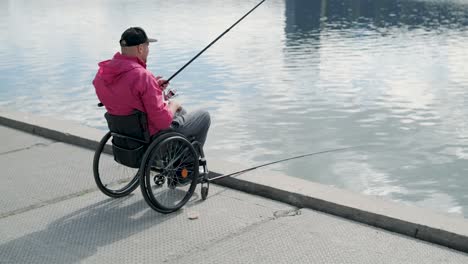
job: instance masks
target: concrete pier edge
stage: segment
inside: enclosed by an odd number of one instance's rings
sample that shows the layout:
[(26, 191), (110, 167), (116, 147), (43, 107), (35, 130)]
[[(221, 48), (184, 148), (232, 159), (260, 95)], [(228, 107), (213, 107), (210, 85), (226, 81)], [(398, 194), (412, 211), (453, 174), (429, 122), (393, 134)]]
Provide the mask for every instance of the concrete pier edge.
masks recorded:
[[(468, 220), (436, 213), (425, 209), (392, 202), (343, 190), (282, 175), (271, 177), (266, 181), (257, 177), (233, 178), (228, 177), (215, 181), (216, 184), (249, 193), (286, 203), (301, 208), (308, 208), (334, 215), (372, 226), (457, 250), (468, 253)], [(96, 129), (83, 126), (71, 121), (57, 120), (52, 117), (42, 117), (31, 114), (0, 109), (0, 125), (5, 126), (47, 138), (58, 141), (94, 150), (105, 133)], [(292, 187), (285, 184), (275, 183), (285, 179), (289, 181), (296, 181), (296, 186)], [(218, 172), (211, 172), (215, 176), (226, 173), (218, 170)]]

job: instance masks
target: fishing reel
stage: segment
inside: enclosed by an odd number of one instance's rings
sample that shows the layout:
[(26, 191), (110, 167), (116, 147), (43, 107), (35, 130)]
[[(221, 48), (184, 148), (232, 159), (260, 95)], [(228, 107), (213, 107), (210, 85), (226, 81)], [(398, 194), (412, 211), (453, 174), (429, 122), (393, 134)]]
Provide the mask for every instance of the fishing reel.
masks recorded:
[(164, 98), (166, 101), (177, 96), (178, 96), (177, 91), (176, 89), (167, 89), (164, 93)]

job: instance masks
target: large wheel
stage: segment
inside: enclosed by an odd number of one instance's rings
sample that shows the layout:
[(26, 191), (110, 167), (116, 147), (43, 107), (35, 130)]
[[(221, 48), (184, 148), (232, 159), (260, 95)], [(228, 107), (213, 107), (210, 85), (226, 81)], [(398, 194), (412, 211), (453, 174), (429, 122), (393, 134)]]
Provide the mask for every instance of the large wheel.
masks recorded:
[(162, 213), (170, 213), (179, 209), (189, 201), (196, 188), (198, 182), (199, 172), (199, 165), (197, 152), (190, 142), (182, 135), (175, 133), (171, 133), (162, 138), (153, 142), (150, 146), (146, 154), (141, 169), (142, 176), (140, 182), (142, 193), (148, 205), (155, 210)]
[(138, 185), (139, 176), (138, 169), (128, 167), (118, 163), (114, 160), (111, 146), (106, 144), (111, 141), (112, 137), (111, 132), (108, 132), (101, 140), (98, 147), (95, 152), (93, 164), (94, 179), (99, 189), (106, 195), (110, 197), (117, 198), (128, 195), (136, 189)]

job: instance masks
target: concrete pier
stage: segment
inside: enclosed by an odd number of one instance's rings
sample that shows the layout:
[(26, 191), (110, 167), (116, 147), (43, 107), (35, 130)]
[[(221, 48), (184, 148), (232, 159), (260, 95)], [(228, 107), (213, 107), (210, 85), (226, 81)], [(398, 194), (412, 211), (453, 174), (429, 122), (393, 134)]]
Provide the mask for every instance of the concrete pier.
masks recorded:
[[(398, 204), (374, 197), (365, 196), (263, 170), (250, 172), (235, 178), (227, 178), (212, 185), (208, 199), (201, 202), (198, 186), (195, 198), (181, 210), (173, 214), (163, 215), (151, 210), (142, 197), (139, 189), (126, 198), (112, 199), (100, 193), (94, 183), (92, 169), (93, 148), (104, 132), (69, 122), (0, 110), (0, 169), (0, 263), (221, 263), (468, 263), (468, 219), (438, 214), (424, 209)], [(214, 176), (243, 169), (238, 165), (208, 157), (208, 161)], [(199, 214), (198, 219), (192, 220), (187, 216), (192, 213)]]

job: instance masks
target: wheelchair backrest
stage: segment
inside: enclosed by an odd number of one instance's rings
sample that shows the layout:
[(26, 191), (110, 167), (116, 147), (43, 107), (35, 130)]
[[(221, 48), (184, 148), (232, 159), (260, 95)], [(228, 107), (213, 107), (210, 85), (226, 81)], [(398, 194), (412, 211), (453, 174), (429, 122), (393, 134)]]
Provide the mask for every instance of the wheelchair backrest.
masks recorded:
[(105, 117), (110, 131), (112, 134), (112, 140), (114, 159), (118, 162), (128, 167), (138, 168), (147, 146), (150, 142), (150, 137), (147, 122), (146, 113), (139, 111), (134, 111), (131, 115), (122, 116), (112, 115), (108, 113), (105, 113)]

